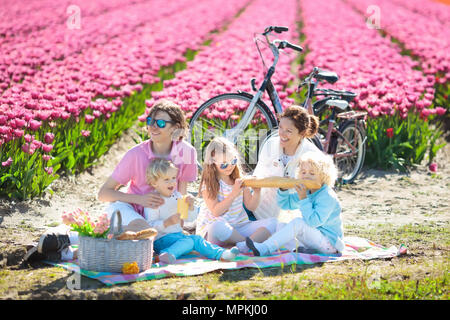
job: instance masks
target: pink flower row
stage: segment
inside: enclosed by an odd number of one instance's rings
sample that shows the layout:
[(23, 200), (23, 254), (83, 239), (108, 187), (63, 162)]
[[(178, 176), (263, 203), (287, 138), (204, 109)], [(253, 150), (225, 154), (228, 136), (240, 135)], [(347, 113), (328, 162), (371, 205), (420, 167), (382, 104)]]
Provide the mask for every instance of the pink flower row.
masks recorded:
[[(143, 122), (155, 100), (166, 98), (179, 103), (186, 112), (188, 119), (202, 103), (216, 95), (229, 92), (235, 92), (239, 89), (251, 92), (250, 79), (256, 77), (258, 85), (263, 79), (263, 66), (253, 40), (253, 33), (262, 33), (267, 26), (274, 25), (288, 26), (290, 31), (276, 36), (297, 44), (299, 36), (296, 30), (296, 25), (298, 8), (295, 1), (269, 0), (258, 0), (251, 3), (241, 15), (228, 26), (227, 30), (214, 39), (208, 47), (203, 48), (193, 61), (189, 62), (186, 69), (176, 74), (176, 78), (164, 82), (164, 91), (152, 93), (152, 99), (146, 101), (147, 107), (146, 113), (139, 118)], [(272, 80), (276, 88), (280, 93), (280, 98), (283, 104), (288, 105), (293, 103), (293, 99), (287, 98), (287, 94), (282, 91), (289, 81), (295, 79), (290, 70), (290, 64), (297, 55), (293, 52), (287, 49), (285, 54), (281, 53), (275, 74)], [(225, 110), (209, 110), (212, 116), (225, 120), (231, 117), (238, 111), (231, 108)], [(273, 60), (273, 56), (269, 49), (264, 44), (260, 44), (267, 65), (270, 66)]]
[(26, 5), (21, 1), (9, 0), (11, 1), (2, 1), (2, 9), (0, 12), (0, 34), (6, 38), (21, 36), (28, 33), (38, 31), (45, 28), (52, 28), (59, 25), (64, 25), (70, 16), (67, 12), (67, 8), (71, 5), (77, 5), (81, 10), (81, 16), (83, 17), (99, 15), (112, 10), (117, 9), (126, 10), (125, 7), (135, 3), (141, 2), (149, 0), (80, 0), (76, 1), (68, 0), (61, 0), (57, 1), (49, 0), (38, 0), (26, 1)]
[[(0, 62), (0, 90), (5, 89), (12, 83), (16, 83), (27, 77), (31, 77), (37, 73), (39, 68), (48, 65), (52, 66), (54, 60), (61, 60), (91, 47), (100, 46), (115, 37), (127, 34), (133, 35), (136, 28), (142, 25), (151, 23), (156, 20), (167, 18), (171, 15), (184, 9), (188, 6), (192, 5), (192, 1), (186, 0), (166, 3), (162, 0), (151, 1), (123, 7), (110, 11), (106, 11), (99, 15), (89, 16), (82, 15), (79, 21), (81, 29), (70, 29), (65, 22), (56, 24), (20, 37), (10, 37), (5, 39), (1, 46), (3, 52)], [(83, 2), (79, 7), (81, 14), (85, 10)], [(63, 18), (66, 11), (61, 11)], [(74, 25), (78, 22), (70, 20)], [(43, 11), (55, 12), (49, 9)]]
[(306, 57), (305, 66), (300, 72), (300, 76), (304, 77), (315, 66), (336, 72), (341, 78), (332, 88), (346, 89), (359, 93), (354, 103), (358, 108), (369, 111), (370, 116), (375, 117), (382, 115), (393, 115), (397, 109), (402, 117), (406, 117), (408, 112), (413, 106), (422, 111), (423, 117), (439, 111), (436, 109), (425, 111), (431, 104), (434, 96), (434, 76), (425, 77), (422, 72), (412, 69), (418, 64), (407, 56), (401, 56), (399, 48), (388, 39), (381, 36), (376, 29), (368, 28), (363, 17), (352, 9), (349, 5), (340, 0), (305, 0), (301, 2), (304, 25), (303, 31), (306, 36), (306, 45), (310, 51)]
[[(65, 59), (43, 67), (37, 74), (6, 90), (0, 97), (0, 125), (10, 128), (6, 134), (0, 134), (0, 145), (15, 138), (13, 130), (24, 128), (37, 131), (45, 120), (50, 124), (57, 119), (67, 120), (71, 116), (77, 117), (86, 109), (90, 107), (93, 111), (85, 116), (85, 121), (89, 124), (93, 119), (104, 115), (106, 119), (122, 105), (120, 98), (130, 95), (132, 91), (142, 89), (141, 83), (154, 83), (160, 80), (155, 76), (160, 68), (184, 60), (183, 54), (187, 49), (198, 50), (210, 31), (219, 29), (236, 14), (245, 3), (239, 0), (233, 0), (223, 3), (219, 0), (197, 2), (190, 0), (175, 2), (186, 4), (190, 1), (190, 7), (165, 18), (149, 22), (129, 33), (121, 34), (100, 47), (91, 47), (76, 55), (69, 56)], [(100, 94), (114, 100), (99, 99), (92, 101), (94, 97)], [(194, 19), (187, 19), (187, 17), (197, 17)]]
[[(420, 58), (420, 65), (424, 73), (428, 75), (435, 75), (439, 72), (445, 76), (437, 80), (442, 84), (450, 81), (450, 20), (445, 24), (438, 20), (429, 16), (426, 9), (432, 6), (426, 1), (421, 1), (423, 4), (423, 11), (415, 12), (395, 3), (390, 0), (347, 0), (351, 4), (364, 13), (369, 5), (375, 5), (380, 8), (381, 18), (381, 28), (393, 37), (401, 41), (407, 49)], [(402, 0), (401, 2), (407, 4), (409, 0)], [(442, 12), (450, 12), (450, 8)]]
[(443, 24), (448, 26), (446, 28), (450, 27), (450, 6), (433, 0), (393, 0), (393, 2), (414, 12), (421, 14), (429, 19), (433, 20), (437, 19)]

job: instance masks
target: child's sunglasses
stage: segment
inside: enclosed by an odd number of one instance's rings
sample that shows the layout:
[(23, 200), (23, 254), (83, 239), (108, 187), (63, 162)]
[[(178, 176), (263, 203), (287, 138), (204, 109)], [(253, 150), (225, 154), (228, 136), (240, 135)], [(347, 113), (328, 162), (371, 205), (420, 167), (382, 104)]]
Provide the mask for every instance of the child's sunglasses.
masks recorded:
[(155, 122), (159, 128), (165, 128), (167, 123), (174, 123), (174, 121), (160, 119), (156, 119), (149, 117), (147, 117), (147, 125), (149, 126), (153, 126)]
[(220, 169), (224, 170), (225, 169), (230, 165), (235, 165), (237, 164), (237, 160), (239, 159), (235, 158), (233, 160), (228, 163), (224, 163), (220, 164)]

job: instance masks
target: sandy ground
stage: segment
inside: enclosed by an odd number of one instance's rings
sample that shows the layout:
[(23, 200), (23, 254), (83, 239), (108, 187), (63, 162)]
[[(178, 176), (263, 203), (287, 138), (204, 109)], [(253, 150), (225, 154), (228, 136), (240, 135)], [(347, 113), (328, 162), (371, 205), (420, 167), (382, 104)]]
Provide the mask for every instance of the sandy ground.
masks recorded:
[[(364, 169), (355, 183), (338, 188), (337, 192), (342, 204), (344, 225), (360, 226), (362, 228), (379, 224), (391, 224), (395, 226), (409, 224), (420, 224), (428, 222), (446, 225), (450, 220), (450, 146), (448, 145), (439, 151), (436, 161), (439, 167), (438, 174), (431, 174), (426, 166), (419, 166), (410, 173), (406, 174), (369, 169)], [(58, 225), (61, 221), (61, 214), (65, 211), (72, 211), (78, 208), (85, 209), (94, 214), (99, 214), (103, 212), (105, 204), (97, 200), (98, 189), (110, 174), (125, 152), (135, 144), (132, 138), (135, 133), (129, 129), (100, 161), (89, 172), (85, 172), (75, 177), (66, 177), (54, 182), (51, 187), (55, 191), (53, 195), (47, 194), (42, 198), (20, 202), (5, 200), (0, 200), (0, 229), (16, 232), (0, 232), (0, 244), (3, 246), (9, 243), (20, 244), (26, 244), (36, 240), (37, 236), (51, 226)], [(279, 216), (282, 222), (290, 219), (289, 213)], [(189, 190), (196, 193), (196, 187), (194, 183)]]

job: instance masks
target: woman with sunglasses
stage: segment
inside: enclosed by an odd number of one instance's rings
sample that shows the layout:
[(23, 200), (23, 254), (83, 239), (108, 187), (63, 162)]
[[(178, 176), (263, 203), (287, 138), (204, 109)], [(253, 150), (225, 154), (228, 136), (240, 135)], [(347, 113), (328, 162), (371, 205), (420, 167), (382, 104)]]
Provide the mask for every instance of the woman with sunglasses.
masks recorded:
[[(147, 118), (147, 129), (150, 138), (128, 150), (101, 188), (98, 194), (98, 200), (111, 203), (106, 210), (110, 215), (118, 209), (121, 213), (124, 230), (139, 231), (151, 227), (144, 218), (144, 207), (156, 209), (165, 202), (146, 181), (146, 169), (153, 158), (165, 158), (172, 161), (178, 169), (177, 180), (177, 190), (184, 196), (187, 192), (187, 184), (196, 180), (198, 171), (196, 161), (197, 157), (195, 148), (189, 143), (183, 140), (188, 127), (183, 111), (178, 105), (167, 100), (163, 100), (156, 103), (152, 108)], [(71, 245), (78, 244), (78, 233), (70, 231), (65, 232), (59, 228), (48, 231), (40, 237), (38, 245), (27, 253), (26, 257), (28, 261), (44, 259), (56, 261), (61, 260), (71, 260), (76, 257), (76, 250), (72, 250)], [(120, 191), (119, 187), (129, 185), (126, 192)]]
[(225, 247), (236, 245), (241, 252), (249, 252), (245, 242), (245, 236), (253, 239), (267, 239), (275, 230), (277, 223), (277, 219), (268, 219), (256, 221), (250, 221), (244, 208), (244, 204), (250, 211), (256, 209), (260, 200), (261, 189), (244, 188), (242, 184), (242, 170), (237, 149), (231, 142), (224, 138), (219, 137), (213, 139), (206, 148), (199, 194), (203, 196), (204, 203), (201, 208), (197, 221), (196, 233), (212, 243)]
[[(187, 184), (196, 180), (198, 171), (196, 162), (197, 156), (195, 148), (189, 143), (183, 140), (186, 134), (188, 126), (182, 109), (174, 103), (166, 100), (161, 100), (152, 107), (147, 117), (147, 129), (150, 138), (128, 151), (116, 167), (112, 174), (99, 191), (98, 197), (100, 201), (112, 202), (107, 211), (112, 213), (116, 208), (121, 211), (124, 224), (128, 224), (128, 229), (133, 231), (145, 229), (149, 227), (143, 216), (143, 208), (147, 207), (155, 209), (163, 204), (163, 199), (155, 193), (153, 188), (147, 184), (145, 171), (148, 165), (153, 158), (164, 158), (172, 161), (178, 167), (177, 184), (177, 189), (184, 196), (187, 192)], [(124, 186), (130, 183), (126, 193), (118, 191), (119, 186)]]

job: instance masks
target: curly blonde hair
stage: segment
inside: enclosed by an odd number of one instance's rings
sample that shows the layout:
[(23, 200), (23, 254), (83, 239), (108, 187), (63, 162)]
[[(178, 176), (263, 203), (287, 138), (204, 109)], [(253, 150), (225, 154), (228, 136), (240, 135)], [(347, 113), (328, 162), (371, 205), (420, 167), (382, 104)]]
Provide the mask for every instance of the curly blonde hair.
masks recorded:
[(325, 154), (321, 152), (307, 152), (300, 156), (298, 166), (297, 176), (299, 176), (300, 172), (302, 168), (302, 164), (306, 163), (310, 164), (310, 165), (319, 176), (321, 180), (322, 184), (328, 185), (329, 187), (333, 187), (338, 176), (338, 172), (336, 167), (331, 156)]
[(214, 157), (219, 154), (230, 155), (238, 159), (236, 166), (230, 176), (233, 182), (237, 179), (242, 177), (242, 162), (239, 153), (234, 144), (225, 138), (221, 137), (215, 137), (208, 145), (205, 151), (205, 156), (199, 190), (199, 195), (203, 194), (202, 193), (203, 186), (208, 190), (208, 196), (212, 199), (216, 199), (220, 189), (219, 177), (216, 166), (214, 162)]
[(174, 169), (178, 171), (178, 168), (174, 165), (172, 161), (166, 159), (160, 158), (154, 158), (149, 164), (146, 170), (146, 179), (148, 184), (150, 185), (155, 182), (162, 177), (166, 175), (170, 169)]

